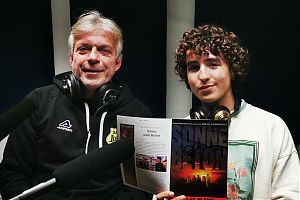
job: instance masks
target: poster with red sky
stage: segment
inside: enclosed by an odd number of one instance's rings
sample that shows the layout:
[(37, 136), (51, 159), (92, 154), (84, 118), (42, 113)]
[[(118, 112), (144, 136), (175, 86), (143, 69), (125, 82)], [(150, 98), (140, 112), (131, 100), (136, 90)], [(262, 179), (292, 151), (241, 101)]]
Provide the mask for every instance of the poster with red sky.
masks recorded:
[(227, 172), (228, 140), (228, 122), (212, 120), (197, 120), (193, 121), (184, 119), (173, 119), (172, 124), (171, 162), (170, 173), (170, 190), (175, 192), (176, 195), (184, 194), (188, 200), (219, 200), (227, 199)]

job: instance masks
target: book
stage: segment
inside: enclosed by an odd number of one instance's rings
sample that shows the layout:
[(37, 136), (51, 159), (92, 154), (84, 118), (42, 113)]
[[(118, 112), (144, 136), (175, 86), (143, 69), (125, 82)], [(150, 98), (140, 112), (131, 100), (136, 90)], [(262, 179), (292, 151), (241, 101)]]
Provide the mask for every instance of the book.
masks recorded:
[(173, 191), (176, 196), (182, 194), (191, 200), (212, 200), (227, 199), (227, 168), (228, 146), (228, 122), (215, 120), (201, 119), (203, 120), (187, 119), (155, 118), (146, 118), (123, 116), (117, 116), (117, 129), (119, 139), (129, 138), (134, 140), (135, 150), (134, 156), (121, 164), (122, 175), (124, 184), (148, 192), (155, 194), (164, 191)]

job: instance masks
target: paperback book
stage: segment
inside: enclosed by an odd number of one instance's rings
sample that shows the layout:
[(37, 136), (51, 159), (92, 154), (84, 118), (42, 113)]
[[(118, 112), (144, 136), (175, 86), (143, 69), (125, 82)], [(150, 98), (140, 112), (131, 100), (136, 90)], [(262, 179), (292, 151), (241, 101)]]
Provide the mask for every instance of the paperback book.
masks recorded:
[(228, 132), (228, 122), (203, 119), (204, 120), (185, 119), (145, 118), (122, 116), (117, 116), (118, 135), (119, 139), (129, 138), (134, 140), (135, 152), (134, 156), (121, 164), (123, 180), (124, 184), (133, 187), (155, 194), (167, 190), (175, 192), (175, 195), (184, 195), (191, 200), (214, 200), (227, 199), (227, 182)]

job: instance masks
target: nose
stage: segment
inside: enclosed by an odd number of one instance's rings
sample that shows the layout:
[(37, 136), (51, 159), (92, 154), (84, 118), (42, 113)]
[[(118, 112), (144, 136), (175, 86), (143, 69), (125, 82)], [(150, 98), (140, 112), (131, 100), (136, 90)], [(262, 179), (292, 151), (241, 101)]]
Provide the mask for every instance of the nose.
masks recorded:
[(88, 61), (91, 62), (99, 62), (100, 61), (100, 57), (98, 51), (96, 47), (93, 47), (90, 52), (88, 57)]
[(204, 82), (210, 79), (210, 74), (208, 68), (205, 66), (201, 66), (198, 72), (198, 78), (202, 81)]

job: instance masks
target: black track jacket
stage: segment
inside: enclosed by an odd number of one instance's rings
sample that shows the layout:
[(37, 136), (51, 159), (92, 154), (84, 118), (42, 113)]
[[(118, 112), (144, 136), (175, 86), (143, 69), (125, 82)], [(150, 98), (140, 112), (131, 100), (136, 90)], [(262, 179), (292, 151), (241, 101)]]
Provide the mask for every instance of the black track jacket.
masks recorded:
[[(145, 117), (151, 117), (150, 111), (144, 104), (134, 97), (127, 87), (123, 85), (116, 103), (103, 110), (95, 113), (99, 106), (98, 100), (91, 102), (87, 102), (88, 108), (88, 113), (83, 102), (79, 103), (75, 103), (63, 93), (60, 84), (55, 84), (33, 90), (26, 98), (32, 100), (37, 108), (35, 112), (11, 133), (5, 148), (3, 159), (0, 166), (0, 184), (1, 194), (4, 199), (11, 198), (40, 183), (51, 179), (53, 171), (58, 167), (84, 154), (86, 150), (91, 151), (102, 145), (110, 145), (106, 142), (110, 142), (109, 134), (117, 129), (116, 115), (121, 115)], [(119, 165), (118, 165), (99, 175), (94, 173), (94, 178), (87, 183), (71, 190), (63, 191), (59, 189), (55, 189), (38, 198), (44, 200), (77, 199), (83, 200), (87, 199), (91, 200), (114, 199), (122, 200), (129, 199), (151, 199), (153, 195), (127, 187), (123, 185)], [(86, 123), (89, 123), (91, 135), (89, 141), (87, 141), (88, 136)], [(89, 113), (89, 122), (87, 122), (87, 114)], [(56, 78), (55, 82), (60, 82)]]

